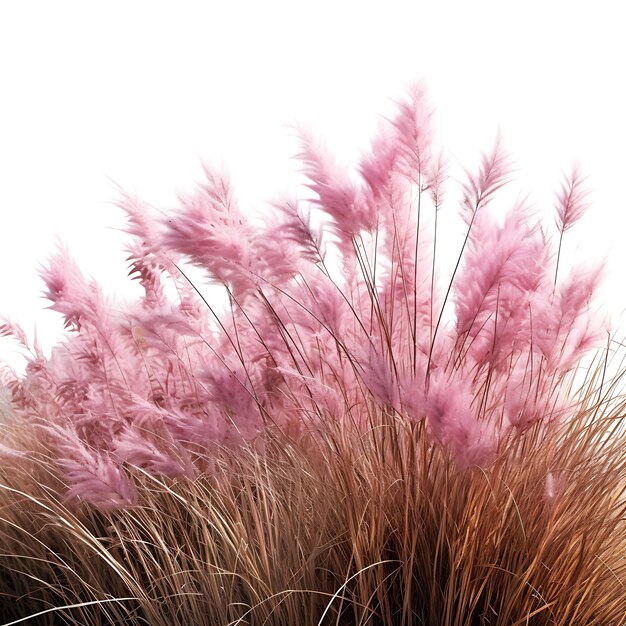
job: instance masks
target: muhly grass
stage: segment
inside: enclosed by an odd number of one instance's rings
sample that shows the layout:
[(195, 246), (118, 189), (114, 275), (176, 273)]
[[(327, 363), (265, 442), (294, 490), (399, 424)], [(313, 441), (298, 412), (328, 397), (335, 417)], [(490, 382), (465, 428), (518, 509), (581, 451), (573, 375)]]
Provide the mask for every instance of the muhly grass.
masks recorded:
[[(492, 206), (510, 177), (510, 165), (500, 141), (460, 186), (458, 209), (464, 234), (448, 275), (436, 243), (448, 180), (445, 156), (433, 141), (432, 111), (422, 87), (411, 89), (354, 170), (341, 169), (311, 133), (301, 132), (301, 158), (308, 181), (308, 198), (279, 201), (259, 227), (240, 211), (228, 177), (206, 167), (206, 180), (168, 216), (128, 196), (119, 203), (128, 216), (130, 273), (144, 289), (140, 300), (122, 310), (113, 306), (62, 247), (41, 272), (52, 308), (63, 315), (69, 334), (47, 355), (10, 319), (1, 326), (30, 356), (23, 376), (4, 368), (3, 381), (11, 396), (11, 411), (0, 441), (0, 614), (6, 623), (77, 624), (426, 624), (430, 625), (621, 624), (626, 620), (624, 529), (624, 431), (619, 352), (593, 302), (602, 266), (566, 267), (560, 259), (567, 234), (588, 207), (584, 179), (577, 168), (563, 182), (549, 226), (521, 200), (500, 214)], [(225, 294), (223, 302), (209, 300), (187, 277), (189, 264), (200, 267)]]

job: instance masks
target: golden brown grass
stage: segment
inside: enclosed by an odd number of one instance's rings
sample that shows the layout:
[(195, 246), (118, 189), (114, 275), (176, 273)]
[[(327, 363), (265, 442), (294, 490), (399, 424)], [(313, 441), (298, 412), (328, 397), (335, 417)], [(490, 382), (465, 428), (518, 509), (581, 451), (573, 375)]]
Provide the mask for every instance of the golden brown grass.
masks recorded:
[[(427, 446), (421, 426), (408, 424), (387, 413), (363, 435), (338, 426), (327, 428), (324, 436), (297, 444), (275, 435), (261, 452), (250, 449), (219, 453), (215, 474), (192, 481), (164, 482), (136, 471), (144, 503), (130, 510), (104, 515), (88, 508), (65, 505), (57, 494), (63, 487), (46, 459), (44, 447), (23, 460), (5, 459), (0, 470), (0, 585), (2, 622), (12, 624), (34, 614), (29, 624), (271, 625), (368, 624), (451, 626), (548, 624), (562, 626), (576, 624), (618, 625), (626, 622), (625, 500), (626, 440), (621, 400), (589, 392), (585, 408), (571, 421), (547, 434), (536, 429), (508, 442), (490, 468), (459, 471), (440, 448)], [(24, 437), (24, 427), (12, 433)]]

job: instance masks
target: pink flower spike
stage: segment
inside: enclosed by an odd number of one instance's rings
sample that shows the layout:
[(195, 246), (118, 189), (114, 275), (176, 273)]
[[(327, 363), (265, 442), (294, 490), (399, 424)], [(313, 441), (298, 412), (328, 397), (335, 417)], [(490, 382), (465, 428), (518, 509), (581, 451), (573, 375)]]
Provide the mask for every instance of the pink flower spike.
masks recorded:
[(194, 473), (189, 455), (181, 448), (175, 451), (169, 446), (167, 451), (152, 441), (149, 432), (143, 432), (139, 430), (129, 428), (124, 431), (115, 443), (115, 454), (121, 461), (146, 470), (152, 474), (161, 474), (171, 477), (183, 476), (192, 477)]
[(570, 229), (584, 214), (590, 205), (588, 201), (589, 192), (584, 185), (586, 177), (581, 176), (580, 167), (575, 165), (570, 176), (565, 179), (557, 196), (557, 217), (556, 221), (559, 232), (563, 233)]
[(353, 237), (363, 230), (368, 231), (375, 227), (375, 218), (373, 207), (365, 201), (360, 191), (350, 179), (347, 173), (334, 162), (325, 146), (319, 141), (315, 139), (311, 133), (303, 129), (299, 129), (301, 141), (301, 151), (298, 157), (304, 164), (304, 173), (309, 180), (308, 186), (315, 194), (314, 203), (332, 218), (338, 236), (347, 246)]
[(504, 150), (499, 135), (491, 153), (483, 155), (480, 168), (478, 174), (468, 174), (468, 179), (463, 187), (464, 193), (462, 201), (462, 216), (466, 223), (470, 224), (477, 211), (491, 202), (496, 192), (508, 183), (511, 170), (508, 155)]
[(449, 448), (454, 458), (460, 467), (467, 467), (471, 465), (487, 466), (493, 460), (497, 439), (493, 425), (485, 421), (479, 421), (473, 414), (471, 407), (473, 396), (473, 391), (469, 382), (457, 375), (450, 378), (444, 374), (439, 374), (431, 379), (425, 403), (425, 413), (429, 430), (438, 441)]
[(64, 459), (61, 463), (70, 487), (66, 495), (67, 500), (77, 497), (105, 512), (132, 506), (137, 502), (137, 495), (127, 475), (108, 455), (89, 450), (83, 447), (77, 454), (77, 458)]

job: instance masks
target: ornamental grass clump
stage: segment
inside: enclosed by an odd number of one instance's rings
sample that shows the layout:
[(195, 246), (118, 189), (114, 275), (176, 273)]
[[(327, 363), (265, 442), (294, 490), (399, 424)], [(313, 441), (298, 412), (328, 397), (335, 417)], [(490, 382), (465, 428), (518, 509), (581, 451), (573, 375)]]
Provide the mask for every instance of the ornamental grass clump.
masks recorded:
[[(36, 614), (40, 623), (113, 624), (619, 624), (626, 618), (624, 593), (623, 404), (617, 375), (610, 374), (606, 324), (593, 302), (603, 267), (584, 263), (567, 271), (560, 258), (565, 236), (587, 208), (586, 188), (578, 168), (563, 183), (549, 227), (523, 202), (493, 210), (512, 171), (500, 141), (460, 186), (458, 207), (463, 236), (452, 264), (436, 248), (449, 172), (444, 154), (433, 141), (432, 111), (422, 87), (415, 87), (399, 105), (354, 170), (341, 169), (317, 139), (302, 131), (300, 158), (307, 181), (307, 199), (276, 201), (260, 226), (242, 212), (227, 176), (207, 167), (205, 180), (167, 216), (127, 195), (119, 202), (128, 217), (130, 275), (141, 283), (142, 298), (120, 311), (60, 246), (41, 274), (52, 309), (63, 315), (68, 333), (48, 357), (9, 319), (1, 329), (31, 354), (24, 375), (3, 370), (14, 414), (5, 429), (0, 458), (0, 485), (4, 493), (0, 526), (0, 585), (7, 621)], [(188, 266), (199, 266), (223, 294), (210, 299), (188, 277)]]

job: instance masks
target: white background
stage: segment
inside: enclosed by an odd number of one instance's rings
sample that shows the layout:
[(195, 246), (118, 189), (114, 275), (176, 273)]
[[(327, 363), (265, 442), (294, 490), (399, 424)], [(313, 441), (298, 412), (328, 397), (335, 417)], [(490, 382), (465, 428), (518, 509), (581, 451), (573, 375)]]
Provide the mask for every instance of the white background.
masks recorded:
[[(549, 212), (561, 172), (578, 159), (590, 177), (595, 203), (589, 214), (568, 236), (569, 254), (608, 255), (609, 274), (603, 296), (617, 323), (626, 300), (623, 288), (626, 169), (625, 19), (618, 12), (619, 2), (482, 1), (376, 2), (261, 0), (257, 2), (40, 1), (1, 2), (0, 8), (0, 312), (20, 322), (31, 335), (36, 324), (45, 346), (61, 333), (60, 319), (45, 310), (37, 268), (54, 248), (56, 235), (65, 241), (85, 272), (99, 279), (108, 294), (127, 294), (123, 255), (122, 214), (114, 205), (118, 184), (163, 209), (174, 205), (177, 191), (188, 189), (201, 177), (200, 159), (226, 164), (246, 208), (263, 208), (263, 203), (295, 188), (295, 141), (286, 125), (297, 120), (317, 131), (346, 163), (358, 157), (376, 128), (379, 114), (389, 113), (407, 85), (416, 79), (425, 79), (437, 109), (438, 137), (455, 162), (474, 167), (481, 152), (490, 148), (499, 128), (518, 165), (519, 188), (530, 192), (535, 207)], [(14, 363), (11, 344), (0, 342), (0, 356)]]

